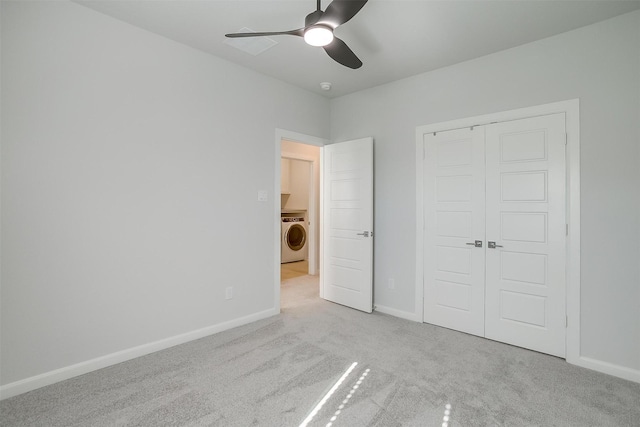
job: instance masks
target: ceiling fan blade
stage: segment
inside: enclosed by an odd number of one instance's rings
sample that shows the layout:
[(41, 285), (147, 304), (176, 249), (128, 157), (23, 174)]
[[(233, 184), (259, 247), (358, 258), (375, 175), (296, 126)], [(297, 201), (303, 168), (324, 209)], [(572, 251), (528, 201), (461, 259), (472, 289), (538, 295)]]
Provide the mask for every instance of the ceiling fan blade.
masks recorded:
[(367, 3), (367, 0), (334, 0), (327, 8), (323, 14), (319, 22), (326, 25), (329, 25), (333, 28), (343, 24), (348, 21), (360, 11), (363, 6)]
[(239, 33), (235, 33), (225, 34), (225, 37), (231, 38), (254, 37), (266, 36), (285, 35), (291, 35), (303, 37), (304, 35), (304, 29), (298, 29), (294, 30), (278, 32), (257, 32)]
[(363, 64), (360, 60), (346, 44), (345, 42), (335, 36), (333, 40), (329, 45), (323, 47), (324, 49), (329, 56), (336, 61), (341, 64), (347, 67), (354, 69), (360, 68)]

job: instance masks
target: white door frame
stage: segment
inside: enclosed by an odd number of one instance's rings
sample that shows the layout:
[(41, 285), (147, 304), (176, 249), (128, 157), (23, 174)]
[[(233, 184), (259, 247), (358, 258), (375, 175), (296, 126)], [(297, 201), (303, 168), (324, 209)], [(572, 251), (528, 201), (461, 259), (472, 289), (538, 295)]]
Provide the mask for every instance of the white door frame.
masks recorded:
[[(273, 214), (274, 232), (274, 305), (276, 312), (280, 312), (280, 291), (281, 281), (280, 276), (281, 254), (280, 239), (281, 241), (281, 207), (280, 203), (281, 185), (281, 158), (283, 154), (281, 150), (281, 141), (284, 139), (298, 143), (320, 147), (320, 156), (322, 156), (322, 146), (329, 144), (328, 140), (317, 137), (282, 129), (276, 128), (275, 133), (275, 154), (274, 163), (275, 167), (274, 188), (273, 192), (274, 196), (274, 210)], [(318, 223), (318, 219), (315, 214), (316, 209), (310, 206), (308, 214), (311, 224), (308, 235), (313, 236), (318, 236), (321, 245), (321, 235), (316, 230)], [(312, 174), (314, 174), (315, 168), (320, 168), (313, 159), (292, 153), (283, 153), (289, 158), (308, 161), (312, 161)], [(312, 249), (310, 244), (309, 258), (315, 251), (315, 247)], [(322, 265), (322, 255), (320, 250), (319, 257), (319, 264)], [(315, 266), (317, 272), (320, 266)]]
[(423, 244), (424, 238), (423, 161), (424, 151), (423, 134), (438, 132), (492, 123), (516, 120), (557, 113), (565, 113), (567, 140), (567, 214), (566, 223), (568, 224), (566, 282), (567, 300), (566, 361), (581, 366), (580, 349), (580, 154), (579, 99), (565, 101), (466, 118), (416, 127), (416, 255), (415, 320), (422, 322), (424, 309), (423, 266), (424, 249)]

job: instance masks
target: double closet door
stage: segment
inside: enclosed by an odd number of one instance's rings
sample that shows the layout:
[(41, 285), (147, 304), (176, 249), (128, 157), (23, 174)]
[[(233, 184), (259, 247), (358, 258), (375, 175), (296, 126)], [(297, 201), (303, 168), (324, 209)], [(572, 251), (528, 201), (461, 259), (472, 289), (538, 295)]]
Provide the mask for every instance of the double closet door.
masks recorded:
[(565, 356), (566, 301), (565, 263), (566, 229), (566, 138), (564, 114), (555, 114), (424, 135), (424, 188), (425, 237), (424, 244), (424, 322), (449, 328), (561, 357)]

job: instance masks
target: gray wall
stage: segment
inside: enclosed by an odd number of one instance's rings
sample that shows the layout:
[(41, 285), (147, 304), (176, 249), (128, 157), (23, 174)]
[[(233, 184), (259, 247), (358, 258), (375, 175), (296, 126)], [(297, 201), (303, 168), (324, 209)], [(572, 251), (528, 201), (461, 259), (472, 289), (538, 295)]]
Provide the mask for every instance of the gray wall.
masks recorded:
[[(632, 369), (640, 369), (640, 147), (640, 11), (547, 39), (333, 100), (331, 104), (332, 142), (368, 136), (375, 138), (375, 304), (414, 313), (415, 277), (415, 128), (422, 125), (576, 98), (580, 98), (581, 130), (581, 223), (582, 227), (581, 268), (581, 355)], [(387, 289), (388, 278), (395, 278), (395, 290)]]
[[(67, 2), (2, 2), (2, 77), (1, 358), (0, 384), (7, 384), (123, 350), (273, 309), (274, 211), (279, 196), (270, 193), (268, 203), (257, 203), (256, 193), (275, 182), (274, 130), (280, 128), (325, 138), (330, 125), (334, 142), (371, 135), (375, 138), (376, 231), (375, 303), (398, 310), (413, 311), (415, 287), (415, 126), (573, 98), (581, 98), (582, 166), (582, 355), (634, 369), (640, 368), (640, 143), (640, 16), (638, 12), (538, 42), (334, 100), (327, 100)], [(234, 285), (234, 299), (224, 300), (225, 287)], [(395, 291), (385, 288), (389, 277), (396, 278)]]
[[(271, 309), (274, 303), (273, 203), (279, 203), (279, 195), (273, 195), (276, 127), (326, 138), (329, 130), (329, 100), (301, 90), (67, 2), (2, 2), (2, 169), (1, 384), (10, 383), (109, 354)], [(257, 203), (257, 190), (269, 189), (269, 202)], [(234, 299), (225, 301), (225, 287), (234, 286)]]

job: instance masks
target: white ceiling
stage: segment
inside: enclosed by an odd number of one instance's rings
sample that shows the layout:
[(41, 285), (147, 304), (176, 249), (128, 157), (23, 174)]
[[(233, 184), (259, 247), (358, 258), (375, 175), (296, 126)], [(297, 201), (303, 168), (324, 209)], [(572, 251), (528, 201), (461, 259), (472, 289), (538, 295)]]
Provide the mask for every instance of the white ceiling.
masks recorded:
[[(327, 97), (335, 97), (482, 56), (544, 38), (635, 10), (640, 8), (640, 0), (559, 1), (543, 0), (512, 0), (508, 1), (484, 0), (370, 0), (353, 19), (337, 29), (334, 33), (347, 43), (365, 65), (353, 71), (335, 62), (320, 48), (307, 46), (301, 38), (292, 36), (276, 36), (277, 45), (254, 57), (226, 44), (224, 34), (247, 27), (255, 31), (282, 31), (303, 27), (305, 15), (315, 10), (315, 0), (152, 0), (75, 0), (80, 4), (131, 24)], [(333, 84), (331, 92), (324, 92), (318, 84), (325, 81)], [(322, 10), (329, 4), (329, 0), (322, 0)]]

